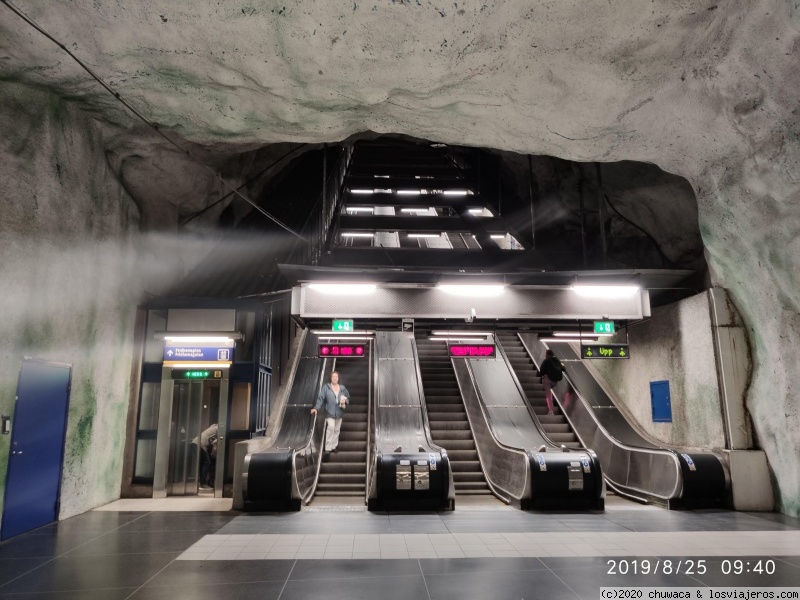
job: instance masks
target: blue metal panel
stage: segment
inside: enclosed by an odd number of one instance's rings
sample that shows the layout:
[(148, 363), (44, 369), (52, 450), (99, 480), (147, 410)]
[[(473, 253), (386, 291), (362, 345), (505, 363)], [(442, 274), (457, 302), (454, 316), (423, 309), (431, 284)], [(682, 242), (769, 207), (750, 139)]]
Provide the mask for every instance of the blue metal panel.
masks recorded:
[(1, 539), (5, 539), (55, 521), (58, 515), (59, 497), (70, 387), (71, 367), (27, 360), (22, 363), (18, 385), (7, 477)]
[(668, 379), (661, 381), (654, 381), (650, 382), (651, 403), (652, 411), (652, 418), (653, 422), (672, 422), (671, 401)]

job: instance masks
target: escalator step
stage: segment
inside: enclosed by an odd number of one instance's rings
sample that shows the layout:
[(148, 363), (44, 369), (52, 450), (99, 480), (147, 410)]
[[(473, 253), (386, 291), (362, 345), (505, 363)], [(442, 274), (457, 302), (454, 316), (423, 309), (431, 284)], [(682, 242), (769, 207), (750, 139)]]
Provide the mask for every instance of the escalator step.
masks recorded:
[(328, 483), (324, 484), (317, 484), (316, 493), (322, 495), (327, 495), (328, 492), (340, 492), (338, 493), (347, 492), (353, 494), (364, 493), (365, 489), (365, 484), (353, 484), (341, 483), (333, 484)]
[(364, 485), (365, 481), (365, 473), (332, 473), (322, 474), (321, 472), (318, 484), (357, 484)]
[(473, 439), (471, 431), (467, 429), (468, 430), (453, 430), (431, 431), (434, 440), (437, 444), (446, 448), (448, 440), (468, 440), (472, 441)]
[(577, 441), (576, 437), (573, 433), (569, 432), (570, 433), (548, 433), (548, 435), (553, 442), (560, 443), (572, 442)]
[(475, 447), (474, 440), (470, 439), (466, 440), (447, 440), (447, 445), (445, 449), (448, 451), (448, 455), (452, 451), (457, 450), (461, 450), (474, 451)]
[(365, 477), (366, 469), (366, 462), (356, 462), (340, 463), (324, 461), (321, 466), (320, 475), (337, 474), (358, 474), (363, 477)]
[(450, 459), (451, 463), (456, 462), (476, 462), (479, 460), (478, 456), (477, 451), (461, 450), (454, 450), (448, 452)]
[(448, 453), (451, 457), (450, 465), (455, 476), (456, 473), (468, 473), (481, 472), (481, 466), (476, 452), (460, 451), (466, 456), (453, 458), (452, 453)]
[(428, 415), (431, 425), (437, 421), (444, 421), (457, 420), (467, 422), (467, 417), (466, 412), (462, 411), (437, 411), (435, 412), (429, 411)]
[(365, 489), (357, 491), (338, 491), (320, 490), (318, 487), (314, 496), (323, 496), (348, 497), (359, 498), (363, 501), (366, 491)]
[(485, 483), (485, 478), (483, 473), (480, 470), (475, 472), (453, 472), (454, 483)]
[(434, 414), (459, 413), (466, 414), (464, 411), (463, 404), (460, 406), (452, 404), (436, 404), (435, 406), (430, 402), (425, 401), (428, 406), (429, 410), (428, 409), (429, 418)]
[(470, 429), (468, 421), (454, 420), (449, 421), (430, 421), (430, 429), (439, 432), (439, 431), (460, 430), (468, 430)]
[(358, 462), (366, 464), (366, 451), (357, 452), (351, 451), (336, 451), (338, 452), (326, 454), (323, 460), (323, 465), (325, 462), (334, 463), (349, 463)]

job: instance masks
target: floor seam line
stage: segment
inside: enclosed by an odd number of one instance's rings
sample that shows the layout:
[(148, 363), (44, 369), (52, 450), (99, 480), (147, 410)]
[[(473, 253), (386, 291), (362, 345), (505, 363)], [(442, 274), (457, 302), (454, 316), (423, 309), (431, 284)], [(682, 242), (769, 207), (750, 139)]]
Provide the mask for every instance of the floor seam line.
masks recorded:
[(289, 572), (282, 588), (276, 600), (280, 600), (281, 597), (290, 579), (294, 569), (297, 564), (297, 559), (294, 559), (294, 561), (292, 567)]

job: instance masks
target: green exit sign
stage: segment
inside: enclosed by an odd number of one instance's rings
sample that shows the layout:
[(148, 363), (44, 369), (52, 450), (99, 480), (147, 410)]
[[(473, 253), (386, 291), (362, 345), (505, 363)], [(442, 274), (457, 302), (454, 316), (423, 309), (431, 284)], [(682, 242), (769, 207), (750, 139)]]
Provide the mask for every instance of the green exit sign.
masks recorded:
[(630, 349), (628, 344), (591, 344), (581, 346), (581, 357), (584, 359), (630, 359)]
[(594, 333), (599, 334), (613, 334), (615, 331), (614, 321), (594, 321)]
[(336, 319), (332, 321), (332, 331), (337, 332), (350, 332), (354, 331), (353, 320), (341, 319)]

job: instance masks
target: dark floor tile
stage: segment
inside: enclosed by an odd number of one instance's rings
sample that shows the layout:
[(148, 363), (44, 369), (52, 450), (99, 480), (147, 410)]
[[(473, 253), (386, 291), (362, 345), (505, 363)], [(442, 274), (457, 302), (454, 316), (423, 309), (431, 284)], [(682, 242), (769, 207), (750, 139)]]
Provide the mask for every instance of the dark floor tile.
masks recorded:
[(51, 529), (46, 532), (34, 534), (22, 534), (0, 543), (0, 559), (10, 558), (55, 557), (101, 536), (103, 533), (62, 533), (56, 529)]
[[(624, 560), (629, 557), (609, 557), (605, 556), (587, 557), (578, 557), (540, 557), (539, 559), (548, 569), (596, 569), (597, 572), (606, 571), (609, 565), (609, 560)], [(650, 558), (648, 557), (630, 557), (638, 560)]]
[(143, 518), (148, 513), (135, 512), (90, 511), (52, 524), (50, 524), (29, 533), (34, 534), (40, 534), (45, 533), (49, 530), (56, 530), (62, 534), (71, 533), (104, 533), (129, 524)]
[(431, 600), (483, 600), (487, 599), (498, 600), (520, 600), (520, 598), (547, 598), (548, 600), (575, 599), (575, 594), (549, 570), (533, 570), (529, 571), (484, 571), (477, 573), (467, 573), (432, 575), (426, 575), (425, 580)]
[(61, 591), (40, 593), (4, 594), (0, 591), (0, 600), (125, 600), (136, 590), (135, 586), (130, 588), (108, 588), (93, 590)]
[(69, 552), (66, 556), (81, 555), (148, 553), (173, 552), (182, 552), (207, 534), (203, 531), (137, 531), (117, 530), (101, 536)]
[(786, 515), (778, 513), (748, 512), (750, 513), (743, 513), (755, 519), (770, 521), (781, 524), (791, 529), (800, 529), (800, 519)]
[(235, 514), (215, 512), (152, 512), (143, 517), (125, 524), (122, 529), (129, 531), (156, 531), (199, 530), (215, 533), (235, 519)]
[(800, 556), (774, 556), (773, 559), (782, 561), (797, 567), (800, 567)]
[(332, 600), (373, 600), (377, 598), (381, 600), (428, 600), (429, 596), (422, 575), (405, 576), (347, 579), (292, 580), (287, 583), (279, 600), (307, 600), (311, 599)]
[(374, 577), (400, 576), (411, 575), (416, 576), (421, 574), (419, 561), (415, 559), (406, 559), (386, 560), (376, 559), (340, 560), (322, 560), (311, 559), (307, 560), (298, 560), (291, 573), (290, 581), (310, 579), (352, 579)]
[(220, 583), (195, 585), (190, 588), (162, 587), (143, 587), (131, 596), (131, 600), (178, 600), (184, 598), (196, 600), (278, 600), (285, 582), (265, 582), (238, 583)]
[(537, 558), (527, 558), (509, 557), (507, 558), (464, 558), (450, 559), (420, 560), (420, 565), (425, 576), (431, 575), (465, 573), (476, 573), (490, 571), (511, 571), (540, 570), (548, 568)]
[(699, 587), (698, 580), (687, 575), (671, 574), (630, 574), (625, 575), (617, 574), (609, 574), (609, 567), (605, 564), (598, 564), (595, 568), (587, 567), (565, 568), (555, 569), (551, 571), (567, 586), (582, 598), (596, 600), (602, 587)]
[(12, 558), (0, 559), (0, 586), (21, 575), (46, 563), (51, 558), (42, 557), (37, 558)]
[(172, 563), (155, 577), (147, 583), (147, 587), (182, 587), (186, 589), (224, 583), (244, 583), (276, 581), (285, 582), (295, 562), (294, 560), (200, 561), (185, 561), (181, 560)]
[(0, 593), (24, 593), (99, 589), (104, 588), (137, 587), (146, 582), (177, 557), (179, 553), (163, 553), (159, 554), (146, 554), (79, 556), (66, 556), (60, 557), (0, 587)]

